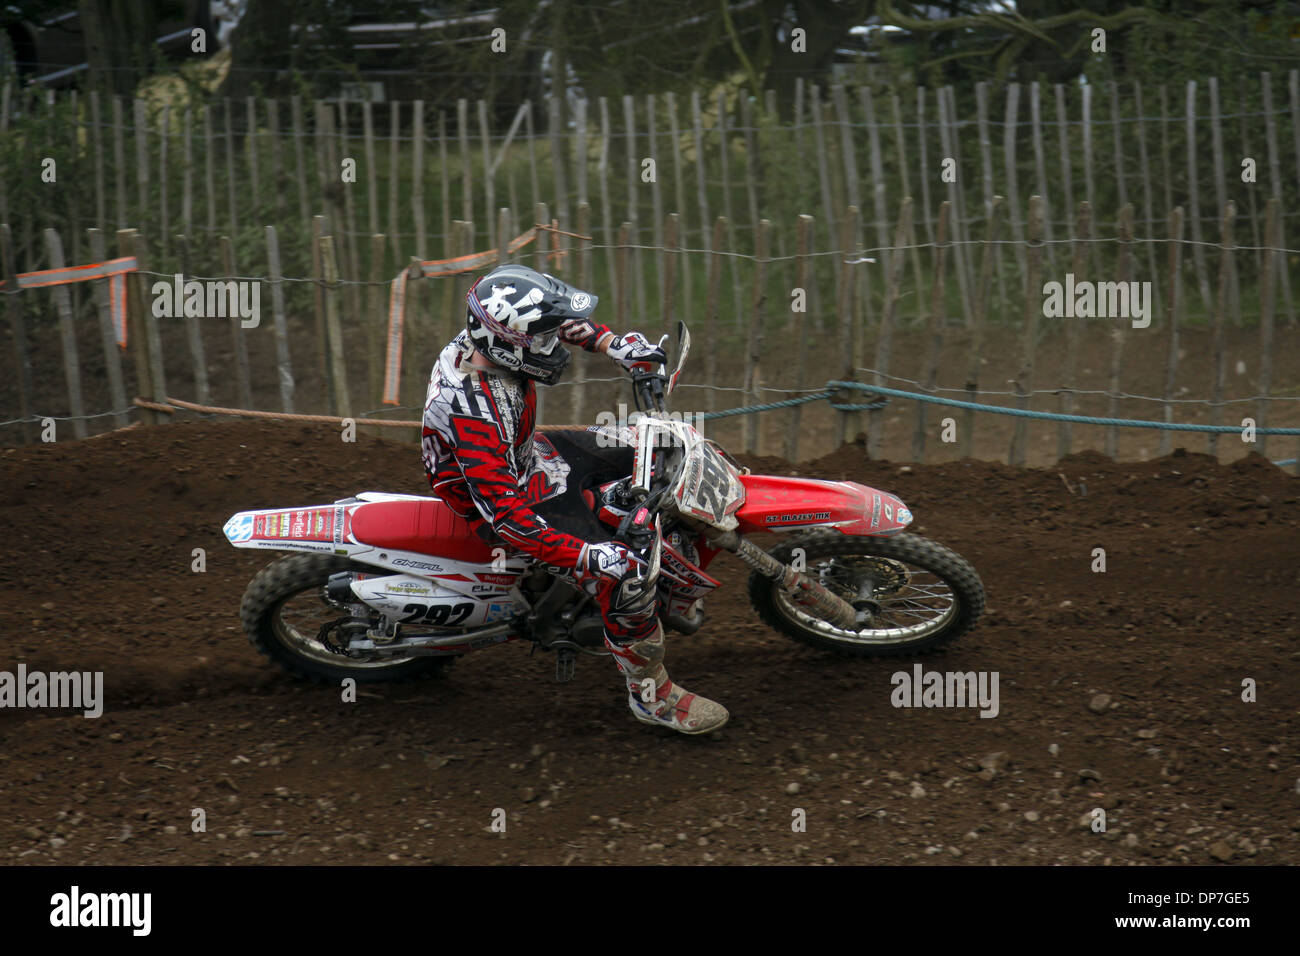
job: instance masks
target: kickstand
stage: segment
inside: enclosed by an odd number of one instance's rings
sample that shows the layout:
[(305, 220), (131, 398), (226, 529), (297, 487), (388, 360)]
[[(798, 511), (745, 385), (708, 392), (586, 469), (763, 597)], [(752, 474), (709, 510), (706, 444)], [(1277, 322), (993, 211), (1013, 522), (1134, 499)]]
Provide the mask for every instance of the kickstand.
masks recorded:
[(574, 680), (576, 664), (576, 653), (570, 648), (559, 648), (556, 653), (556, 682), (566, 682)]

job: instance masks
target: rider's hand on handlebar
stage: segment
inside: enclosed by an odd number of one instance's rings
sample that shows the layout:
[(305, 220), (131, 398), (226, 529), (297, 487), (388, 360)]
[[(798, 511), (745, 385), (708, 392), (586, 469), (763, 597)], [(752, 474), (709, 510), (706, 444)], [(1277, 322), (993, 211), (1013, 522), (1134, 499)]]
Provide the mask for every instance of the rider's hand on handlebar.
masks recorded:
[(617, 580), (622, 579), (628, 572), (631, 566), (632, 555), (629, 549), (623, 545), (613, 541), (593, 544), (588, 544), (584, 547), (578, 565), (575, 570), (575, 576), (580, 583), (595, 580), (602, 576)]
[(610, 357), (628, 371), (653, 371), (655, 366), (664, 364), (667, 360), (666, 352), (660, 347), (653, 344), (640, 332), (630, 332), (621, 336), (617, 336), (610, 341), (606, 350)]

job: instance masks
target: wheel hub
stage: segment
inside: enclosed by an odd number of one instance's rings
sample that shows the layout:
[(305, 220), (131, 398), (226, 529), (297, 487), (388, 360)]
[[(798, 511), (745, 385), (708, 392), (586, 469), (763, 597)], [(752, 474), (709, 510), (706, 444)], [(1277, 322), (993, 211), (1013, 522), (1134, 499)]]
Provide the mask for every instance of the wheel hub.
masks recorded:
[(836, 558), (831, 563), (830, 571), (835, 573), (823, 577), (832, 577), (829, 582), (855, 595), (857, 599), (850, 599), (850, 603), (857, 607), (863, 602), (879, 596), (888, 596), (896, 593), (908, 582), (907, 568), (899, 562), (877, 556), (863, 556), (850, 558)]

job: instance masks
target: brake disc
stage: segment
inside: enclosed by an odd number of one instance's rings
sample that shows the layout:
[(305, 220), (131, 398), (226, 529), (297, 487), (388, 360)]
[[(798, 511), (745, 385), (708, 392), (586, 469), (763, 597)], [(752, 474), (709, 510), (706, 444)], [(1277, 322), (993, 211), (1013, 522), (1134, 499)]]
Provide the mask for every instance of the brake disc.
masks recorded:
[(833, 569), (847, 573), (847, 582), (837, 574), (834, 583), (851, 591), (857, 592), (857, 583), (868, 576), (874, 582), (873, 596), (878, 597), (896, 594), (908, 581), (907, 567), (900, 562), (878, 556), (863, 556), (849, 558), (834, 558), (831, 563)]

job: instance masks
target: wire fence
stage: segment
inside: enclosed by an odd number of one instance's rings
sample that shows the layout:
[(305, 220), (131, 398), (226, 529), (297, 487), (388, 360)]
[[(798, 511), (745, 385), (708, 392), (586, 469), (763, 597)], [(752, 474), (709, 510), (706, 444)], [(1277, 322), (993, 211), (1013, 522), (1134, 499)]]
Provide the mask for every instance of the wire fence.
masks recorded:
[[(470, 275), (463, 271), (400, 286), (396, 277), (417, 274), (411, 263), (502, 259), (508, 239), (530, 223), (536, 239), (516, 257), (602, 295), (601, 318), (617, 327), (669, 333), (679, 318), (690, 323), (701, 352), (696, 386), (709, 414), (724, 412), (718, 400), (768, 405), (824, 390), (827, 375), (881, 386), (894, 380), (922, 393), (1055, 401), (1065, 417), (1099, 402), (1099, 420), (1129, 402), (1159, 402), (1170, 422), (1173, 411), (1216, 417), (1232, 406), (1250, 406), (1261, 428), (1269, 414), (1290, 416), (1300, 384), (1292, 278), (1300, 250), (1287, 234), (1300, 208), (1300, 71), (1174, 87), (1013, 85), (914, 91), (799, 85), (792, 116), (780, 117), (768, 99), (671, 95), (516, 105), (509, 123), (498, 123), (487, 105), (75, 95), (34, 98), (27, 90), (0, 91), (0, 309), (9, 328), (14, 375), (0, 380), (0, 395), (16, 412), (0, 428), (35, 441), (33, 408), (47, 408), (62, 422), (122, 425), (136, 394), (154, 402), (178, 391), (205, 405), (349, 414), (355, 406), (418, 408), (429, 361), (460, 325)], [(113, 313), (103, 281), (40, 290), (19, 288), (18, 275), (73, 263), (102, 262), (114, 237), (118, 253), (135, 255), (139, 270), (128, 278), (131, 345), (124, 353), (110, 342)], [(246, 284), (270, 319), (245, 327), (227, 314), (159, 315), (158, 283)], [(808, 403), (782, 406), (793, 439), (766, 434), (751, 415), (725, 415), (746, 450), (779, 444), (791, 456), (808, 421), (798, 417), (805, 404), (830, 445), (853, 437), (857, 415)], [(1053, 314), (1048, 287), (1142, 293), (1141, 323), (1129, 316)], [(576, 421), (619, 395), (619, 386), (578, 362), (571, 385), (552, 394)], [(878, 413), (868, 438), (873, 454), (890, 431)], [(888, 438), (924, 458), (925, 441)], [(1121, 439), (1109, 428), (1101, 445), (1118, 453)]]

